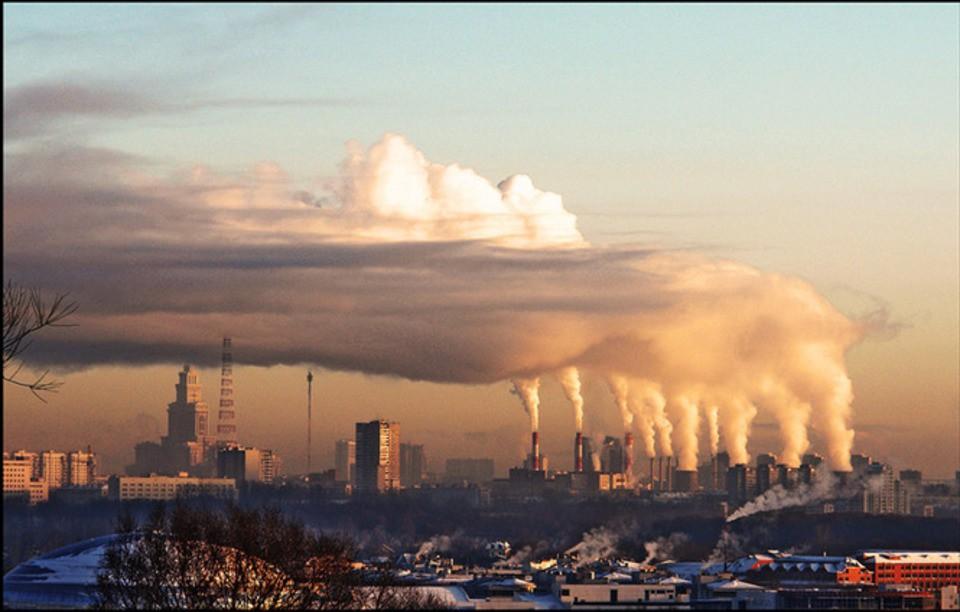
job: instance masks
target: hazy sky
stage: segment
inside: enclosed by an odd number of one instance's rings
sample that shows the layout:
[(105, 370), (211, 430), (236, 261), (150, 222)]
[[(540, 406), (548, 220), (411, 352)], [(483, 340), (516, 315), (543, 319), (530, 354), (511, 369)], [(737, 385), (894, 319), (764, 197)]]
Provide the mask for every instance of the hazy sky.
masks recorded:
[[(201, 245), (206, 227), (190, 216), (188, 184), (210, 189), (210, 180), (270, 182), (283, 169), (283, 186), (325, 206), (352, 139), (369, 148), (386, 133), (400, 133), (433, 162), (466, 166), (494, 183), (514, 174), (528, 174), (539, 189), (561, 195), (584, 240), (599, 247), (645, 246), (690, 251), (804, 279), (850, 318), (886, 312), (887, 327), (852, 347), (846, 361), (853, 388), (855, 450), (946, 478), (960, 462), (960, 262), (958, 205), (960, 176), (960, 11), (956, 5), (798, 6), (571, 5), (68, 6), (4, 4), (4, 243), (35, 244), (69, 230), (90, 245), (107, 236), (97, 254), (51, 251), (47, 263), (36, 263), (25, 246), (5, 247), (3, 274), (57, 290), (56, 257), (74, 282), (105, 283), (87, 311), (107, 312), (110, 281), (153, 269), (149, 249), (178, 231)], [(483, 385), (440, 384), (333, 371), (306, 365), (236, 368), (241, 439), (250, 444), (278, 448), (291, 472), (304, 467), (305, 368), (315, 369), (319, 415), (314, 441), (321, 461), (331, 463), (333, 439), (351, 435), (353, 422), (378, 416), (400, 420), (403, 439), (425, 443), (434, 470), (445, 456), (494, 456), (502, 472), (523, 454), (528, 422), (506, 382)], [(234, 335), (238, 360), (244, 359), (244, 329), (189, 329), (194, 322), (183, 312), (164, 320), (209, 343), (209, 355), (176, 355), (156, 342), (165, 365), (69, 367), (63, 390), (46, 405), (5, 384), (4, 448), (96, 446), (115, 470), (131, 460), (134, 442), (161, 435), (179, 364), (193, 359), (216, 360), (220, 333)], [(542, 411), (544, 450), (561, 468), (569, 465), (573, 417), (555, 381), (545, 379)], [(585, 376), (587, 432), (621, 434), (619, 416), (602, 379)], [(154, 202), (135, 255), (103, 228), (136, 228), (137, 206)], [(750, 442), (751, 453), (778, 449), (776, 427), (761, 414)], [(282, 288), (266, 280), (247, 289), (251, 299), (286, 309)], [(117, 314), (138, 297), (147, 311), (156, 294), (117, 286)], [(207, 399), (216, 400), (216, 369), (202, 370)], [(251, 215), (241, 227), (274, 228), (275, 220)], [(201, 292), (211, 277), (183, 276), (191, 292)], [(229, 234), (211, 233), (205, 247), (229, 247)]]

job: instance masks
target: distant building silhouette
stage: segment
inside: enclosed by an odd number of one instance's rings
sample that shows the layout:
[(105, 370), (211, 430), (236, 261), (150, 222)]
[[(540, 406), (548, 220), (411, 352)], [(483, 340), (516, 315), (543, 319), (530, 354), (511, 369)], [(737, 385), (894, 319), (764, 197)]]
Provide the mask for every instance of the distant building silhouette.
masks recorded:
[(399, 423), (377, 420), (367, 423), (356, 423), (356, 453), (355, 490), (361, 493), (381, 492), (400, 488), (400, 459), (399, 455), (400, 437)]

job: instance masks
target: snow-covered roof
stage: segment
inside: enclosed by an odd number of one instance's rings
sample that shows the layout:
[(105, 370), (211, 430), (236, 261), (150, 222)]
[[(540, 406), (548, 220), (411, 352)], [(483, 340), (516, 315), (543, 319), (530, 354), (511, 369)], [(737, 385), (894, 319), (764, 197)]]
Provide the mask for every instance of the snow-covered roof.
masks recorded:
[(3, 597), (4, 607), (30, 606), (35, 607), (88, 607), (93, 604), (99, 565), (107, 547), (120, 536), (111, 534), (73, 544), (42, 555), (20, 564), (5, 575), (3, 581)]
[(749, 571), (758, 569), (774, 561), (774, 557), (767, 554), (752, 554), (726, 563), (720, 562), (711, 564), (704, 568), (702, 573), (710, 575), (715, 575), (724, 572), (729, 572), (738, 575), (744, 575)]
[(602, 575), (598, 577), (605, 580), (609, 582), (627, 582), (632, 581), (632, 576), (629, 574), (617, 571), (613, 571)]
[(724, 581), (716, 583), (711, 583), (707, 585), (707, 588), (715, 592), (725, 592), (747, 590), (762, 590), (763, 587), (750, 583), (735, 579), (728, 581)]
[(659, 582), (660, 585), (688, 585), (692, 584), (690, 581), (676, 576), (673, 576), (660, 581)]
[(865, 569), (863, 565), (855, 559), (847, 557), (803, 556), (793, 556), (778, 559), (765, 565), (763, 569), (774, 571), (803, 571), (837, 573), (850, 567)]
[(879, 563), (909, 563), (913, 564), (922, 563), (960, 563), (960, 552), (950, 551), (951, 552), (935, 551), (900, 551), (878, 550), (861, 551), (860, 557)]

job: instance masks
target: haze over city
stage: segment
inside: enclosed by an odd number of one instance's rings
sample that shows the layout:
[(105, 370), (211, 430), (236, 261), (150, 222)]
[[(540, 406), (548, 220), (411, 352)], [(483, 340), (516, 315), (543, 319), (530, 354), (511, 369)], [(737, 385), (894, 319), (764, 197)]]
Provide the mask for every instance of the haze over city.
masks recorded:
[[(431, 461), (466, 452), (493, 456), (504, 469), (525, 455), (529, 423), (508, 383), (510, 377), (543, 375), (541, 419), (545, 452), (565, 462), (575, 417), (552, 373), (564, 366), (580, 366), (584, 385), (584, 432), (599, 436), (624, 429), (606, 378), (619, 374), (663, 385), (665, 395), (699, 394), (728, 407), (748, 398), (761, 405), (750, 432), (747, 453), (806, 451), (805, 432), (812, 450), (841, 459), (851, 448), (948, 477), (958, 461), (958, 191), (956, 6), (786, 8), (705, 7), (695, 15), (666, 6), (620, 6), (585, 17), (586, 7), (473, 9), (468, 7), (238, 6), (223, 20), (212, 6), (4, 7), (5, 126), (4, 275), (52, 291), (69, 291), (79, 305), (75, 327), (39, 336), (30, 356), (65, 382), (42, 406), (27, 392), (5, 389), (4, 447), (95, 446), (114, 470), (130, 462), (133, 443), (159, 435), (180, 364), (197, 363), (208, 397), (215, 396), (220, 336), (234, 337), (239, 428), (282, 452), (291, 471), (304, 469), (304, 371), (316, 370), (317, 461), (331, 463), (334, 439), (349, 436), (353, 422), (379, 417), (400, 420), (408, 437), (429, 444)], [(674, 443), (708, 452), (707, 425), (668, 407)], [(784, 423), (792, 401), (814, 405), (809, 417)], [(727, 407), (720, 435), (749, 424)], [(790, 400), (770, 398), (789, 387)]]
[(4, 3), (3, 607), (13, 609), (625, 609), (720, 610), (819, 609), (960, 609), (960, 6), (953, 4), (29, 4)]

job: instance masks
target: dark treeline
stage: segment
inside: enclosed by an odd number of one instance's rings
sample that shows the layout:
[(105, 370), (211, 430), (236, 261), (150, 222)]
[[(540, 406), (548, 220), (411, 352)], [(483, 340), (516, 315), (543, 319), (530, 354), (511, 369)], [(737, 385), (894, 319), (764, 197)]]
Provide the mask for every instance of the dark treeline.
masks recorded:
[[(529, 546), (531, 555), (544, 556), (564, 550), (579, 541), (586, 531), (605, 526), (619, 537), (619, 551), (635, 558), (645, 558), (644, 542), (681, 533), (672, 556), (690, 560), (707, 559), (726, 525), (714, 507), (688, 504), (652, 505), (641, 499), (614, 496), (579, 500), (557, 498), (534, 502), (476, 507), (464, 501), (435, 502), (423, 495), (404, 494), (337, 500), (272, 487), (247, 490), (239, 503), (244, 508), (278, 507), (287, 516), (320, 533), (350, 541), (358, 556), (390, 555), (413, 550), (434, 536), (447, 536), (441, 548), (463, 563), (480, 562), (486, 557), (482, 546), (489, 540), (508, 540), (516, 551)], [(794, 511), (754, 515), (730, 524), (728, 532), (736, 536), (744, 552), (778, 549), (815, 554), (852, 554), (860, 548), (883, 548), (947, 550), (960, 548), (960, 520), (854, 514), (815, 515)], [(123, 508), (142, 521), (156, 504), (152, 502), (118, 502), (103, 500), (80, 504), (51, 503), (32, 506), (4, 504), (4, 571), (31, 557), (71, 543), (113, 532)], [(225, 504), (214, 500), (192, 500), (193, 506), (219, 508)]]

